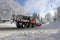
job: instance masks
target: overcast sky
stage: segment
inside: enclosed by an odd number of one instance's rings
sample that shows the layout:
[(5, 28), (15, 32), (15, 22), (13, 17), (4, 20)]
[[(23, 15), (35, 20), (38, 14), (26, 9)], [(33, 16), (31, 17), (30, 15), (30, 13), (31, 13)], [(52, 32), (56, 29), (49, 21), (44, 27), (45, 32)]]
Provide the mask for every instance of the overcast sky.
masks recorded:
[(20, 5), (30, 12), (33, 12), (31, 13), (35, 12), (44, 13), (52, 10), (56, 10), (57, 7), (60, 6), (60, 0), (16, 0), (19, 4), (20, 2)]

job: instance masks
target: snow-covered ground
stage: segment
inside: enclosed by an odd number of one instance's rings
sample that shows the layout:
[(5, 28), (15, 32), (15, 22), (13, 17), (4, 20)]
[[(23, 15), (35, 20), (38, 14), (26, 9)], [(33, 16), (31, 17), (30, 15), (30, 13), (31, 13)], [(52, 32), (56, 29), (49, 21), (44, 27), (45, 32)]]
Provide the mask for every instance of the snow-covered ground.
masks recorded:
[[(9, 27), (7, 26), (8, 28), (6, 28), (4, 29), (4, 28), (1, 29), (1, 28), (0, 28), (0, 40), (60, 40), (60, 22), (59, 21), (58, 22), (50, 23), (50, 24), (44, 25), (42, 27), (38, 27), (38, 28), (25, 28), (25, 29), (17, 29), (17, 28), (11, 28), (9, 29)], [(2, 23), (0, 24), (0, 27), (3, 25), (3, 27), (5, 27), (7, 25), (14, 27), (15, 26), (16, 26), (15, 23), (10, 23), (10, 22), (7, 22), (4, 24), (4, 23)], [(4, 25), (5, 25), (5, 26)]]
[(60, 30), (56, 29), (51, 30), (49, 29), (50, 30), (46, 29), (42, 30), (33, 29), (29, 30), (31, 29), (27, 30), (27, 29), (16, 30), (18, 29), (14, 30), (4, 30), (3, 32), (3, 28), (1, 31), (0, 29), (0, 40), (60, 40)]
[(16, 27), (16, 24), (14, 23), (8, 22), (4, 22), (6, 23), (0, 23), (0, 28), (3, 27), (1, 28), (10, 27)]
[(45, 25), (42, 25), (42, 27), (49, 28), (60, 28), (60, 21), (55, 21), (57, 22), (53, 22)]

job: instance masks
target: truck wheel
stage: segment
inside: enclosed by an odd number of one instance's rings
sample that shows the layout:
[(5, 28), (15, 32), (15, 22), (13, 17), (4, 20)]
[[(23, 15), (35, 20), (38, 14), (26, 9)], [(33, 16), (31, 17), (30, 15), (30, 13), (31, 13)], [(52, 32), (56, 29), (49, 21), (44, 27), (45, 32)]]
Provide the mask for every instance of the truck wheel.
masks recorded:
[(30, 24), (28, 22), (27, 28), (31, 27), (30, 26)]
[(26, 27), (29, 28), (29, 25)]
[(33, 23), (31, 27), (34, 28), (34, 27)]
[(25, 28), (25, 25), (23, 23), (22, 28)]
[(17, 28), (19, 28), (21, 27), (17, 25)]

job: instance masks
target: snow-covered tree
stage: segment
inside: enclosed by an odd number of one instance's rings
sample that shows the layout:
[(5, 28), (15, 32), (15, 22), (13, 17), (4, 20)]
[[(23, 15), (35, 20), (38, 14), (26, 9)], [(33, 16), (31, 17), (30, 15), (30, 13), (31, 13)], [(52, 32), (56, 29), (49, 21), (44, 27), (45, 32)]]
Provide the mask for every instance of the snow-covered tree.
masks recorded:
[(45, 15), (47, 22), (53, 22), (54, 21), (54, 17), (50, 14), (52, 13), (48, 13)]
[(19, 5), (21, 4), (17, 4), (19, 3), (14, 1), (15, 0), (0, 0), (0, 18), (3, 19), (10, 19), (11, 17), (11, 15), (16, 14), (16, 15), (19, 14), (23, 14), (24, 12), (23, 8)]

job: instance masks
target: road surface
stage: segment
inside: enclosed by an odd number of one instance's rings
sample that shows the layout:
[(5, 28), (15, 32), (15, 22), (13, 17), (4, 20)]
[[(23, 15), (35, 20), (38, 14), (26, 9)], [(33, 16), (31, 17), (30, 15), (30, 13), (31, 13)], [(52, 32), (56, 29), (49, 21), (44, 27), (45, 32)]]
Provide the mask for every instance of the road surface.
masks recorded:
[(45, 29), (44, 27), (40, 28), (42, 27), (34, 28), (30, 28), (18, 29), (15, 27), (10, 27), (12, 28), (8, 27), (3, 27), (5, 28), (0, 27), (0, 40), (60, 40), (60, 28), (52, 29), (46, 29), (48, 28)]

